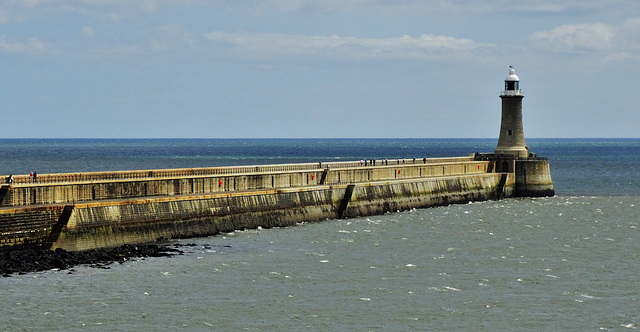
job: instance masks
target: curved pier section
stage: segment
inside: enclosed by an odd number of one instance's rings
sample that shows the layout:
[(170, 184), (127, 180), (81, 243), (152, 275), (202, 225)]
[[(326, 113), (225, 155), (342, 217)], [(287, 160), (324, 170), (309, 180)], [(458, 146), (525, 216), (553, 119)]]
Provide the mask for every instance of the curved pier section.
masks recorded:
[(204, 236), (250, 228), (291, 226), (299, 223), (377, 214), (451, 204), (516, 196), (516, 175), (508, 172), (494, 172), (489, 161), (468, 157), (402, 161), (378, 161), (366, 165), (356, 162), (345, 163), (249, 166), (242, 168), (189, 169), (40, 175), (37, 183), (21, 182), (2, 186), (0, 192), (0, 249), (13, 249), (29, 247), (62, 248), (69, 250), (81, 250), (155, 241), (162, 239)]

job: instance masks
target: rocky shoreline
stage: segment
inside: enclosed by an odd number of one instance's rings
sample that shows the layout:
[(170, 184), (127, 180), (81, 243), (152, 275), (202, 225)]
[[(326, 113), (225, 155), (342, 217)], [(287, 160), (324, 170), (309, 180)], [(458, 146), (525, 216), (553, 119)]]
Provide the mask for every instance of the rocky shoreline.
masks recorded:
[(174, 248), (162, 245), (150, 244), (144, 245), (126, 245), (111, 249), (97, 249), (73, 252), (62, 249), (51, 250), (37, 249), (33, 249), (10, 251), (0, 253), (0, 275), (7, 278), (13, 274), (24, 274), (32, 272), (45, 271), (55, 269), (66, 270), (78, 265), (86, 265), (96, 268), (109, 268), (109, 265), (115, 262), (122, 263), (132, 258), (155, 257), (167, 257), (184, 254), (183, 252), (175, 248), (182, 245), (174, 245)]

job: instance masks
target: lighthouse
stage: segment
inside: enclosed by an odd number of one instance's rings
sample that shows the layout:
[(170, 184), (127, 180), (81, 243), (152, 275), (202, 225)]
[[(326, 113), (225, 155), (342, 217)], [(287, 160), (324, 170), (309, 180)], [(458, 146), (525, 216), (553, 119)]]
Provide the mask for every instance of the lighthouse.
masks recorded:
[(502, 114), (499, 139), (494, 153), (476, 154), (477, 160), (485, 160), (489, 162), (487, 170), (491, 173), (502, 173), (497, 197), (532, 197), (551, 196), (555, 195), (548, 158), (538, 156), (534, 153), (530, 153), (529, 148), (525, 142), (522, 117), (522, 100), (524, 96), (520, 86), (520, 80), (512, 65), (505, 79), (504, 89), (500, 95), (502, 106)]
[(522, 91), (519, 86), (519, 78), (515, 73), (513, 66), (509, 66), (509, 73), (505, 79), (505, 86), (500, 95), (502, 102), (502, 113), (500, 133), (499, 137), (498, 144), (495, 150), (495, 154), (500, 155), (510, 155), (519, 158), (525, 158), (529, 156), (529, 150), (525, 142), (522, 120), (522, 100), (524, 96)]

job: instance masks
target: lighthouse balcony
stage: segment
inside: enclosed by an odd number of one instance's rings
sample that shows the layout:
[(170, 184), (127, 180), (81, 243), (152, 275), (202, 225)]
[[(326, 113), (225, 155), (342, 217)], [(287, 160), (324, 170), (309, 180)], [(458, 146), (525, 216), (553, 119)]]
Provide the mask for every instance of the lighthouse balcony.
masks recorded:
[(501, 92), (501, 96), (524, 96), (522, 90), (504, 90), (502, 91)]

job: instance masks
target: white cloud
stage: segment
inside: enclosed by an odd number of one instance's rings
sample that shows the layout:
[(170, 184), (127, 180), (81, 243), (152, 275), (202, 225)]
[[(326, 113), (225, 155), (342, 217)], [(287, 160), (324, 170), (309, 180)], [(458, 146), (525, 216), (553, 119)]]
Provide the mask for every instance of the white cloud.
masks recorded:
[(32, 8), (45, 3), (49, 3), (52, 1), (32, 0), (10, 0), (6, 1), (5, 5), (11, 7), (21, 7)]
[(12, 16), (10, 22), (23, 21), (46, 16), (52, 16), (62, 13), (72, 13), (76, 15), (97, 17), (104, 20), (119, 21), (125, 18), (137, 17), (140, 13), (145, 14), (155, 14), (164, 10), (170, 13), (170, 9), (176, 7), (186, 7), (192, 4), (193, 0), (182, 0), (178, 1), (168, 0), (137, 0), (133, 1), (129, 0), (3, 0), (0, 4), (0, 24), (4, 23), (2, 12), (9, 12)]
[(636, 62), (640, 61), (640, 34), (638, 33), (640, 30), (640, 18), (626, 19), (617, 29), (616, 42), (616, 47), (615, 51), (607, 55), (606, 59), (616, 63)]
[(546, 50), (551, 53), (575, 53), (613, 63), (633, 63), (640, 60), (640, 24), (640, 18), (631, 18), (616, 26), (607, 25), (600, 23), (577, 24), (565, 25), (546, 31), (537, 32), (531, 35), (529, 39), (535, 47)]
[(534, 14), (538, 13), (557, 14), (574, 14), (577, 12), (586, 12), (603, 11), (616, 10), (623, 7), (625, 4), (631, 6), (636, 6), (635, 0), (610, 0), (606, 1), (598, 0), (531, 0), (524, 2), (515, 2), (511, 0), (502, 0), (499, 2), (493, 1), (495, 11), (499, 11), (499, 8), (504, 8), (508, 10), (523, 13), (530, 13)]
[(165, 44), (165, 48), (170, 48), (169, 45), (177, 44), (182, 45), (187, 45), (190, 49), (195, 49), (197, 44), (197, 37), (182, 26), (177, 24), (171, 24), (167, 25), (163, 25), (156, 28), (156, 30), (160, 33), (161, 37), (159, 37), (162, 41), (157, 40), (155, 43), (160, 44)]
[(217, 7), (225, 8), (234, 12), (243, 12), (258, 15), (268, 12), (309, 13), (323, 14), (330, 13), (362, 13), (381, 12), (398, 14), (402, 13), (415, 15), (434, 14), (458, 14), (462, 13), (479, 14), (499, 13), (524, 14), (554, 14), (610, 10), (627, 7), (637, 8), (636, 0), (530, 0), (526, 1), (500, 0), (407, 0), (399, 1), (377, 0), (245, 0), (241, 1), (233, 0), (208, 1), (191, 1), (209, 5), (213, 3)]
[(530, 38), (539, 45), (544, 46), (559, 51), (586, 50), (605, 50), (610, 49), (613, 45), (615, 30), (613, 27), (600, 23), (592, 23), (588, 24), (575, 24), (563, 25), (551, 30), (533, 33)]
[(97, 48), (91, 49), (87, 52), (92, 56), (98, 58), (105, 59), (114, 60), (130, 59), (138, 57), (144, 57), (145, 53), (139, 46), (133, 45), (120, 45), (115, 47), (103, 48)]
[(25, 41), (13, 42), (8, 41), (3, 38), (0, 38), (0, 51), (7, 53), (18, 54), (43, 54), (53, 52), (55, 51), (54, 47), (49, 43), (42, 41), (37, 38), (30, 38)]
[(21, 22), (25, 19), (20, 15), (18, 15), (13, 12), (9, 10), (0, 8), (0, 24), (8, 24)]
[(640, 54), (636, 52), (632, 52), (624, 51), (623, 52), (619, 52), (610, 54), (606, 56), (606, 60), (618, 63), (622, 63), (631, 61), (636, 62), (640, 61)]
[(89, 26), (84, 26), (81, 30), (84, 36), (91, 38), (95, 37), (95, 32), (93, 28)]
[(306, 15), (321, 15), (341, 13), (357, 14), (378, 13), (389, 13), (395, 15), (485, 15), (499, 13), (508, 13), (512, 15), (571, 14), (593, 12), (604, 12), (621, 11), (630, 12), (639, 8), (638, 0), (529, 0), (524, 2), (509, 0), (409, 0), (398, 1), (378, 0), (212, 0), (83, 0), (5, 0), (0, 6), (0, 10), (9, 10), (16, 16), (32, 17), (43, 11), (49, 13), (70, 11), (86, 15), (94, 15), (104, 19), (118, 20), (128, 17), (135, 17), (140, 13), (147, 14), (168, 13), (177, 8), (195, 7), (204, 10), (227, 11), (237, 14), (260, 15), (271, 13), (296, 13)]
[(273, 60), (280, 58), (289, 58), (344, 59), (431, 59), (435, 57), (447, 57), (453, 54), (465, 54), (481, 48), (491, 48), (491, 44), (480, 44), (468, 39), (459, 39), (454, 37), (425, 34), (415, 38), (407, 35), (395, 38), (367, 38), (345, 37), (335, 35), (329, 36), (308, 36), (262, 33), (232, 33), (220, 31), (215, 31), (204, 34), (204, 37), (211, 42), (215, 50), (227, 52), (229, 55), (249, 57), (255, 59)]
[(624, 21), (621, 25), (619, 29), (619, 37), (621, 46), (629, 49), (633, 49), (637, 50), (640, 49), (640, 18), (632, 18)]

